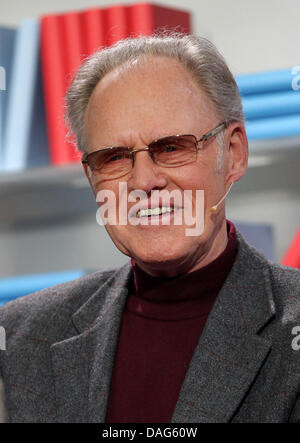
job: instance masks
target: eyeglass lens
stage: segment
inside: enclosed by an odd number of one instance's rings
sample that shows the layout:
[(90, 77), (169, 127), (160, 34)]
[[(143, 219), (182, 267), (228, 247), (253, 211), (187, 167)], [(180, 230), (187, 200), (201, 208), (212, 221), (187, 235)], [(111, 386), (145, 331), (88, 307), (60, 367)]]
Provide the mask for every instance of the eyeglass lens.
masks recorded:
[[(179, 166), (194, 161), (196, 158), (197, 152), (196, 148), (197, 144), (195, 136), (191, 135), (186, 135), (182, 136), (171, 136), (160, 139), (149, 144), (149, 153), (156, 164), (163, 166), (170, 167)], [(132, 157), (133, 155), (127, 147), (115, 147), (108, 150), (104, 149), (91, 153), (88, 157), (88, 162), (91, 169), (94, 173), (109, 178), (117, 178), (117, 177), (125, 174), (131, 170), (133, 164)]]

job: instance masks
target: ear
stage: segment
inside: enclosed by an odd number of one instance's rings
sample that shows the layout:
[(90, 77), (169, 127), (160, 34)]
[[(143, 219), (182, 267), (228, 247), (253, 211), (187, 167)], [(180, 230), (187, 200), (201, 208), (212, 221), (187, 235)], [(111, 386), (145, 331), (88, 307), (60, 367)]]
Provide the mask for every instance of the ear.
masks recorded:
[(87, 163), (82, 163), (83, 169), (86, 176), (88, 180), (92, 190), (95, 196), (94, 184), (93, 186), (92, 178), (92, 174), (90, 168)]
[(232, 122), (229, 126), (227, 130), (227, 134), (228, 158), (228, 168), (226, 178), (226, 183), (232, 183), (238, 181), (242, 178), (246, 171), (248, 163), (248, 142), (244, 124), (241, 122)]
[(82, 163), (82, 166), (85, 174), (91, 186), (91, 173), (89, 167), (87, 163)]

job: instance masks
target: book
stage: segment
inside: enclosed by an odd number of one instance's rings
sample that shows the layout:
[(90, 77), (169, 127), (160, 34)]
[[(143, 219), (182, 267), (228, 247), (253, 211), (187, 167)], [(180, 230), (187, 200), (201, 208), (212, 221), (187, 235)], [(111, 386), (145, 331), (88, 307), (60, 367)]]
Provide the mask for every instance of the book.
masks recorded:
[[(61, 35), (61, 50), (64, 57), (64, 80), (65, 84), (64, 93), (65, 93), (80, 65), (83, 57), (84, 51), (83, 36), (84, 38), (85, 31), (83, 28), (82, 12), (70, 12), (60, 15)], [(74, 144), (67, 142), (68, 152), (68, 163), (80, 162), (81, 156)]]
[[(267, 71), (255, 73), (245, 74), (240, 74), (235, 77), (241, 96), (245, 96), (255, 94), (262, 94), (281, 91), (296, 90), (297, 77), (299, 80), (299, 75), (297, 76), (297, 70), (294, 68), (289, 68), (287, 69), (282, 69), (274, 71)], [(300, 75), (300, 67), (298, 72)]]
[(69, 163), (69, 152), (71, 148), (69, 144), (66, 140), (67, 129), (65, 124), (63, 115), (64, 111), (64, 98), (66, 90), (66, 79), (65, 54), (62, 47), (62, 30), (61, 15), (49, 15), (41, 17), (41, 63), (45, 104), (50, 161), (51, 165), (63, 165)]
[(120, 40), (128, 37), (129, 35), (128, 9), (128, 6), (122, 5), (116, 5), (118, 6), (113, 6), (106, 9), (105, 14), (106, 32), (105, 36), (105, 40), (106, 46), (110, 46)]
[(41, 18), (41, 50), (43, 79), (51, 165), (61, 165), (73, 162), (80, 162), (81, 155), (68, 135), (68, 130), (63, 118), (65, 105), (64, 98), (68, 87), (76, 71), (84, 59), (94, 53), (97, 49), (112, 45), (119, 40), (126, 38), (137, 33), (141, 35), (151, 35), (158, 27), (165, 26), (169, 29), (178, 27), (188, 33), (190, 29), (190, 16), (188, 12), (181, 11), (149, 4), (139, 4), (134, 6), (119, 5), (101, 9), (92, 8), (79, 11), (72, 11), (62, 14), (46, 15)]
[(247, 120), (254, 120), (262, 118), (266, 118), (280, 116), (286, 116), (294, 114), (300, 114), (300, 92), (291, 90), (289, 91), (283, 91), (274, 93), (270, 93), (250, 95), (242, 98), (243, 110)]
[(6, 125), (7, 108), (8, 98), (11, 88), (11, 71), (15, 37), (16, 33), (16, 29), (2, 26), (0, 26), (0, 171), (4, 169), (4, 129)]
[(106, 18), (104, 9), (94, 8), (90, 8), (92, 9), (83, 10), (82, 13), (83, 43), (82, 41), (83, 51), (82, 58), (87, 57), (105, 46), (105, 34)]
[(247, 136), (249, 140), (254, 140), (273, 139), (285, 137), (296, 136), (300, 136), (300, 112), (299, 114), (279, 116), (272, 117), (253, 120), (246, 122), (246, 130)]
[(187, 33), (191, 33), (191, 17), (189, 12), (173, 8), (169, 8), (148, 3), (144, 3), (140, 4), (135, 4), (128, 7), (128, 24), (129, 32), (132, 36), (145, 35), (152, 35), (155, 31), (160, 29), (171, 30), (176, 30), (180, 32)]
[[(39, 20), (27, 19), (22, 21), (17, 30), (14, 44), (13, 57), (11, 71), (11, 83), (7, 106), (7, 117), (4, 134), (4, 160), (3, 165), (5, 171), (13, 171), (25, 169), (33, 164), (40, 165), (44, 165), (48, 163), (48, 149), (46, 137), (45, 119), (43, 119), (44, 108), (42, 100), (42, 87), (39, 75)], [(35, 159), (31, 157), (34, 152), (37, 156)]]

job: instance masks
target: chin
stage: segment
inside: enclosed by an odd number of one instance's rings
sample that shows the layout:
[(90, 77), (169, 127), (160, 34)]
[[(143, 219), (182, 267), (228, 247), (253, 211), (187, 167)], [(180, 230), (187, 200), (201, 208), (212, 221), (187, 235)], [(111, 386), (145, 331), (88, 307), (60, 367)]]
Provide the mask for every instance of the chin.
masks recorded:
[(182, 247), (174, 247), (174, 239), (173, 241), (173, 245), (165, 245), (161, 244), (156, 247), (153, 245), (149, 247), (145, 248), (137, 247), (132, 250), (132, 257), (137, 261), (143, 262), (144, 264), (155, 265), (163, 265), (161, 264), (169, 265), (170, 267), (185, 261), (187, 256), (189, 256), (191, 251)]
[(133, 236), (132, 233), (124, 235), (111, 235), (111, 237), (119, 250), (126, 255), (133, 258), (138, 262), (142, 262), (146, 264), (165, 264), (170, 266), (174, 266), (178, 264), (186, 263), (189, 257), (195, 256), (196, 250), (203, 249), (205, 246), (205, 238), (203, 233), (200, 241), (200, 237), (190, 236), (186, 236), (183, 231), (178, 232), (164, 233), (163, 236), (161, 232), (157, 231), (156, 232), (144, 233)]

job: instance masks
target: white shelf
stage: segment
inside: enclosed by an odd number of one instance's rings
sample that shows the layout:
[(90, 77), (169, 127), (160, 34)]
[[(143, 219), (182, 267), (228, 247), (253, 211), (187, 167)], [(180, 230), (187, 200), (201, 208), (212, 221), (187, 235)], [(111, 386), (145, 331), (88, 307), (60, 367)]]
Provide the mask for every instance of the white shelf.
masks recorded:
[(300, 137), (284, 137), (286, 138), (263, 140), (253, 141), (249, 142), (249, 162), (248, 166), (251, 167), (265, 166), (271, 164), (284, 162), (289, 161), (294, 158), (296, 160), (300, 158)]
[(273, 154), (277, 153), (278, 155), (282, 154), (282, 155), (288, 152), (290, 154), (295, 153), (300, 150), (300, 136), (296, 136), (292, 137), (286, 137), (275, 139), (270, 139), (253, 141), (249, 142), (249, 151), (253, 154), (264, 154), (269, 153)]
[(22, 187), (24, 186), (29, 187), (37, 185), (38, 183), (42, 186), (59, 186), (63, 185), (76, 187), (78, 184), (84, 186), (88, 187), (88, 182), (83, 172), (81, 164), (69, 164), (71, 165), (59, 166), (54, 166), (36, 167), (29, 169), (18, 171), (5, 172), (1, 171), (0, 174), (0, 193), (3, 189), (3, 187)]
[(47, 167), (35, 168), (17, 172), (6, 172), (0, 174), (0, 203), (1, 207), (0, 218), (0, 226), (24, 223), (29, 222), (57, 219), (84, 215), (92, 211), (96, 211), (97, 207), (87, 179), (80, 164), (73, 164), (64, 166), (56, 167), (51, 166)]

